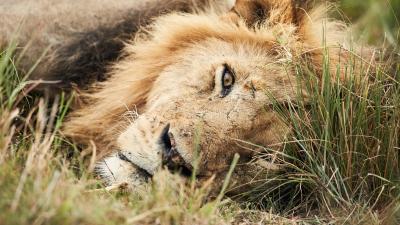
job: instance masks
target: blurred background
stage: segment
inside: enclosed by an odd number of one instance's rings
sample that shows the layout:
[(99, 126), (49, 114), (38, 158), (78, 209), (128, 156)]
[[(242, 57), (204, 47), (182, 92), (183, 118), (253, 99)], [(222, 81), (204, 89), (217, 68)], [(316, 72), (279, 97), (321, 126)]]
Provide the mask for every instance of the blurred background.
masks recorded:
[(388, 47), (394, 47), (398, 50), (400, 42), (400, 0), (337, 0), (340, 9), (337, 16), (342, 18), (345, 20), (353, 23), (361, 38), (371, 44), (379, 44), (383, 43)]

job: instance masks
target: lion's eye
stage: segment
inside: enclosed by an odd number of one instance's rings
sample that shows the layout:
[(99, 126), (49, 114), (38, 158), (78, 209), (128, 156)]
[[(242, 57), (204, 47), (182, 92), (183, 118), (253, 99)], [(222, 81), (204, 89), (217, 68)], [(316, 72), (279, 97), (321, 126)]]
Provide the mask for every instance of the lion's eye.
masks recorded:
[(222, 74), (221, 80), (222, 86), (221, 97), (224, 97), (228, 95), (232, 89), (233, 85), (234, 85), (235, 79), (233, 71), (226, 65), (224, 65), (224, 68)]

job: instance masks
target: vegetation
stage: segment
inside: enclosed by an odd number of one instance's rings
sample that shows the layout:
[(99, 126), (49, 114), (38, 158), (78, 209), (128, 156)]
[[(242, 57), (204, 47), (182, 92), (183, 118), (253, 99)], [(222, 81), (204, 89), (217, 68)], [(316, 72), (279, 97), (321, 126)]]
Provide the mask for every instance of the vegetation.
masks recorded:
[(323, 79), (317, 79), (312, 70), (305, 63), (297, 66), (298, 75), (308, 81), (302, 83), (311, 95), (306, 99), (301, 98), (286, 105), (276, 103), (273, 107), (287, 124), (293, 127), (293, 133), (284, 144), (283, 151), (278, 152), (265, 148), (265, 156), (277, 155), (277, 160), (288, 172), (273, 178), (278, 186), (263, 185), (236, 198), (243, 201), (234, 201), (226, 197), (204, 203), (208, 192), (208, 186), (197, 187), (193, 181), (188, 184), (176, 176), (164, 171), (156, 175), (152, 185), (147, 188), (130, 193), (123, 186), (105, 190), (91, 172), (93, 165), (92, 155), (93, 149), (77, 150), (75, 146), (63, 138), (59, 131), (72, 100), (62, 95), (50, 102), (47, 98), (35, 97), (29, 92), (38, 84), (27, 80), (28, 74), (17, 73), (18, 59), (14, 57), (15, 43), (0, 53), (0, 224), (230, 224), (249, 223), (272, 224), (400, 224), (400, 64), (399, 60), (400, 26), (398, 15), (400, 11), (400, 0), (341, 0), (338, 16), (354, 23), (361, 37), (370, 43), (381, 44), (387, 50), (381, 53), (382, 60), (388, 62), (376, 68), (368, 67), (355, 72), (353, 65), (348, 65), (348, 77), (360, 73), (374, 78), (360, 83), (354, 80), (342, 83), (329, 80), (329, 59), (325, 61)]

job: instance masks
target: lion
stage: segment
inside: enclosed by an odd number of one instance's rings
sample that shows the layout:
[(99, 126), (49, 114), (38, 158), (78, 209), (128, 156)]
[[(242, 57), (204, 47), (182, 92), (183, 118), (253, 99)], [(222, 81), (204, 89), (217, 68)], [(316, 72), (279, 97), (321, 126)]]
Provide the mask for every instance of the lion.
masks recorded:
[[(262, 148), (244, 147), (242, 141), (279, 150), (280, 144), (291, 130), (272, 109), (273, 100), (283, 103), (298, 99), (300, 86), (296, 73), (296, 62), (306, 59), (315, 69), (317, 75), (322, 76), (325, 53), (329, 56), (332, 80), (344, 80), (344, 65), (354, 53), (365, 54), (350, 44), (348, 28), (343, 22), (327, 18), (326, 7), (311, 7), (309, 1), (285, 0), (187, 1), (169, 0), (118, 1), (104, 0), (92, 0), (76, 3), (60, 0), (52, 12), (42, 12), (49, 5), (45, 0), (41, 0), (33, 11), (26, 27), (38, 29), (40, 34), (34, 33), (28, 42), (26, 33), (29, 29), (21, 28), (20, 44), (34, 43), (32, 49), (25, 51), (23, 69), (43, 50), (48, 49), (32, 75), (34, 79), (60, 82), (43, 85), (42, 89), (51, 92), (62, 90), (80, 89), (82, 102), (75, 105), (64, 126), (63, 133), (74, 142), (84, 146), (95, 146), (98, 162), (95, 170), (108, 186), (126, 182), (135, 187), (141, 185), (162, 168), (180, 170), (182, 174), (205, 179), (216, 176), (216, 184), (225, 176), (235, 155), (240, 155), (240, 163), (245, 164), (259, 154)], [(12, 32), (3, 32), (0, 40), (9, 40)], [(56, 22), (43, 25), (43, 18), (50, 19)], [(270, 161), (266, 168), (276, 169)], [(300, 91), (305, 99), (308, 93)], [(241, 174), (237, 179), (245, 179)], [(20, 5), (14, 3), (17, 10)]]

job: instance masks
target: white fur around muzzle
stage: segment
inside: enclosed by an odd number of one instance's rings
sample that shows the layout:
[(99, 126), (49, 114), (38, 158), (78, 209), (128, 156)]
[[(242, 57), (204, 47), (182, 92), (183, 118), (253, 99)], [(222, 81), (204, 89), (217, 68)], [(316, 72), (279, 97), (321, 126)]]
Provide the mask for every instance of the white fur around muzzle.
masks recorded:
[(147, 174), (139, 168), (133, 164), (121, 158), (119, 154), (116, 153), (99, 161), (96, 166), (95, 169), (96, 174), (98, 174), (107, 186), (118, 185), (116, 184), (127, 183), (131, 186), (136, 187), (144, 185), (148, 182), (148, 174)]

